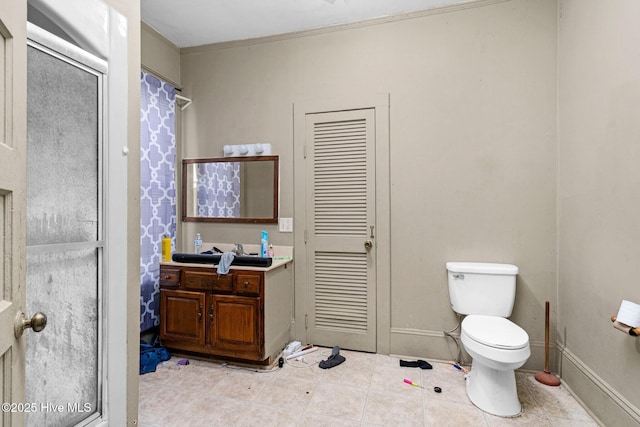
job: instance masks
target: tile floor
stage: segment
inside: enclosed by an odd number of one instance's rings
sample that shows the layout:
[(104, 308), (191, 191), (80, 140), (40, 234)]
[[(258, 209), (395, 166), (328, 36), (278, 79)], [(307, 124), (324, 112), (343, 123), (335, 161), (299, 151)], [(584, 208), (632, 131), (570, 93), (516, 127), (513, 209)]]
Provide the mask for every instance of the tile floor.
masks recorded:
[[(142, 427), (199, 426), (306, 426), (456, 426), (576, 426), (585, 427), (598, 425), (563, 386), (550, 387), (539, 384), (531, 373), (517, 373), (518, 394), (523, 405), (522, 415), (512, 418), (502, 418), (488, 415), (471, 404), (466, 395), (464, 374), (447, 364), (431, 362), (432, 370), (399, 367), (399, 358), (389, 356), (341, 350), (346, 362), (330, 369), (320, 369), (317, 363), (332, 353), (330, 348), (321, 348), (316, 352), (305, 355), (305, 361), (291, 361), (282, 368), (251, 370), (216, 363), (193, 360), (186, 366), (176, 366), (176, 356), (153, 372), (140, 377), (139, 423)], [(419, 388), (403, 383), (405, 377), (424, 387)], [(434, 392), (435, 385), (443, 389), (440, 394)]]

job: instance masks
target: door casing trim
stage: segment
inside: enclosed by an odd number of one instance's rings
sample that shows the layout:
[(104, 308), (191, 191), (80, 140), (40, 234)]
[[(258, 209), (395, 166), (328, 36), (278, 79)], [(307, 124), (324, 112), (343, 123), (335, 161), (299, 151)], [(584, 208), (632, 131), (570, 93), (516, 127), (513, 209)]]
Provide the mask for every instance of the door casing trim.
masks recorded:
[(375, 94), (354, 94), (336, 98), (301, 100), (293, 104), (294, 137), (293, 142), (294, 186), (294, 218), (299, 218), (294, 223), (294, 260), (295, 289), (293, 334), (295, 339), (306, 342), (306, 327), (305, 322), (307, 294), (307, 265), (305, 241), (305, 218), (307, 214), (305, 206), (305, 118), (307, 114), (366, 109), (375, 109), (375, 166), (376, 196), (375, 208), (376, 214), (376, 249), (377, 253), (376, 274), (376, 352), (382, 354), (390, 354), (391, 301), (390, 200), (390, 96), (387, 92)]

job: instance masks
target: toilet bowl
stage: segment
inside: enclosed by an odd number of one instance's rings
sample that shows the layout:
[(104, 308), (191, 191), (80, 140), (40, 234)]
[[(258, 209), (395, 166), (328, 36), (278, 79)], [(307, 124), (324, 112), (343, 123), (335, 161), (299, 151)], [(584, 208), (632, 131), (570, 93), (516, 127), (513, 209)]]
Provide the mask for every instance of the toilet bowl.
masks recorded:
[(514, 306), (516, 290), (516, 277), (519, 270), (517, 266), (510, 264), (467, 262), (447, 262), (449, 295), (452, 309), (460, 315), (466, 316), (461, 324), (461, 339), (463, 347), (472, 358), (472, 366), (466, 381), (467, 394), (472, 403), (486, 412), (495, 415), (508, 417), (518, 415), (521, 411), (521, 405), (518, 399), (514, 371), (522, 366), (530, 356), (529, 338), (527, 333), (519, 326), (507, 319), (511, 315)]
[(466, 351), (472, 358), (472, 366), (466, 382), (467, 395), (474, 405), (491, 414), (506, 417), (518, 415), (521, 411), (521, 405), (518, 399), (514, 371), (522, 366), (530, 356), (529, 338), (527, 333), (516, 324), (505, 318), (497, 316), (481, 315), (469, 315), (462, 321), (461, 330), (461, 341)]

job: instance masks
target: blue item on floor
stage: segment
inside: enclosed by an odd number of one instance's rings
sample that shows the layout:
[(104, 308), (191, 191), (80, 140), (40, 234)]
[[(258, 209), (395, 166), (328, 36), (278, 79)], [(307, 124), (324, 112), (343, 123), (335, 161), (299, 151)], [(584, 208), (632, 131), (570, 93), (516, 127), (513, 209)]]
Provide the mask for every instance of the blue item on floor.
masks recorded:
[(155, 347), (141, 339), (140, 344), (140, 362), (139, 373), (140, 375), (156, 371), (157, 366), (159, 363), (170, 359), (171, 357), (167, 349), (163, 347)]

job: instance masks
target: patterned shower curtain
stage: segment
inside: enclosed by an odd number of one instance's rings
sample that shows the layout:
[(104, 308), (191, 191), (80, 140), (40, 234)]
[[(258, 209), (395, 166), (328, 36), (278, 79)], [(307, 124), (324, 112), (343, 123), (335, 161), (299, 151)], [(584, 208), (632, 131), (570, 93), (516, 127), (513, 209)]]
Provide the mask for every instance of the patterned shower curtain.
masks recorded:
[(240, 162), (220, 162), (214, 163), (198, 164), (197, 171), (197, 204), (198, 216), (211, 217), (232, 217), (236, 218), (240, 216)]
[(143, 71), (141, 75), (141, 176), (140, 205), (141, 227), (141, 249), (140, 272), (141, 276), (140, 317), (140, 327), (142, 332), (159, 324), (159, 264), (161, 260), (161, 240), (165, 234), (172, 239), (172, 248), (175, 248), (176, 217), (175, 158), (176, 154), (175, 121), (175, 87)]

